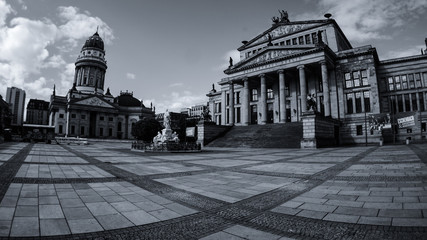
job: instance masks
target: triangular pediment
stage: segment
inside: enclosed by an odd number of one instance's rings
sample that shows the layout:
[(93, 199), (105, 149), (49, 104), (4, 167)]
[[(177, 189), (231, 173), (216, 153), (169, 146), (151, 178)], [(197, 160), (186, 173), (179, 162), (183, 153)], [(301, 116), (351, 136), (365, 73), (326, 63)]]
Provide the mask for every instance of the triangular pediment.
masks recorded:
[(246, 49), (264, 42), (267, 42), (269, 38), (269, 34), (270, 34), (273, 40), (277, 38), (292, 34), (298, 32), (308, 29), (309, 29), (322, 25), (326, 22), (324, 21), (321, 20), (317, 21), (306, 21), (292, 22), (283, 24), (279, 24), (275, 26), (271, 27), (271, 28), (252, 39), (246, 44), (243, 46), (239, 48), (239, 50)]
[(101, 99), (101, 98), (94, 96), (95, 97), (91, 97), (78, 101), (74, 102), (74, 104), (90, 106), (95, 107), (113, 108), (115, 107), (111, 105), (111, 104), (106, 101)]
[(249, 58), (237, 63), (233, 66), (230, 69), (235, 70), (249, 66), (257, 64), (262, 64), (271, 61), (277, 60), (282, 58), (289, 57), (293, 55), (305, 52), (312, 49), (316, 49), (314, 45), (307, 45), (304, 47), (300, 46), (298, 47), (284, 46), (276, 47), (278, 46), (270, 47), (261, 51), (257, 54)]

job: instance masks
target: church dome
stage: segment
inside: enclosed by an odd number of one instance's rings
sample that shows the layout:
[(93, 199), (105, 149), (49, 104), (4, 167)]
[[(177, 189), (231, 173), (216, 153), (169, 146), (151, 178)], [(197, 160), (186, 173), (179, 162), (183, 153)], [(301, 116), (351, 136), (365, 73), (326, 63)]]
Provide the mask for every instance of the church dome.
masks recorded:
[(121, 92), (119, 96), (115, 98), (115, 102), (120, 106), (129, 107), (141, 107), (142, 104), (141, 101), (133, 97), (133, 93), (125, 92)]
[(87, 40), (86, 41), (83, 47), (84, 48), (97, 48), (103, 50), (104, 50), (104, 43), (102, 39), (99, 35), (97, 31), (96, 33)]

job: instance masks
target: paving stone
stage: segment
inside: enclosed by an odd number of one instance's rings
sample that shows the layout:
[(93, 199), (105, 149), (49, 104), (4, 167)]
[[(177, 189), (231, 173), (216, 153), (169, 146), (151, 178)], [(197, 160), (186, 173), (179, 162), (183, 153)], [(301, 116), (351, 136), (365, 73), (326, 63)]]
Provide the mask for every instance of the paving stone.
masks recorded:
[(38, 198), (19, 198), (18, 203), (16, 204), (21, 205), (38, 205)]
[(329, 213), (322, 219), (325, 220), (337, 222), (358, 223), (356, 222), (358, 221), (360, 216), (349, 215), (341, 214), (331, 213)]
[(196, 210), (189, 208), (177, 203), (171, 203), (169, 204), (163, 205), (164, 207), (173, 211), (181, 215), (187, 215), (192, 214), (197, 212)]
[(326, 217), (327, 212), (323, 212), (307, 210), (304, 210), (300, 212), (296, 215), (299, 216), (304, 217), (318, 219), (322, 219), (325, 215)]
[(339, 200), (329, 200), (323, 204), (328, 205), (341, 206), (354, 207), (362, 207), (364, 203), (364, 202), (349, 201)]
[(67, 207), (83, 207), (86, 205), (78, 198), (73, 198), (69, 199), (60, 199), (61, 206), (64, 208)]
[(85, 219), (89, 219), (93, 218), (93, 216), (89, 210), (85, 207), (74, 207), (72, 208), (62, 208), (64, 214), (66, 219), (68, 220)]
[(39, 199), (39, 204), (44, 205), (57, 205), (59, 204), (59, 200), (58, 200), (57, 196), (40, 196)]
[(256, 240), (275, 240), (279, 238), (280, 238), (280, 236), (266, 232), (265, 232), (239, 225), (235, 225), (235, 226), (223, 230), (224, 232), (229, 233), (233, 235), (241, 237), (245, 239)]
[(427, 225), (427, 218), (393, 218), (392, 221), (392, 226), (419, 226), (426, 227)]
[(386, 217), (377, 217), (361, 216), (359, 219), (358, 224), (362, 224), (377, 225), (383, 225), (390, 226), (391, 224), (392, 218)]
[(139, 210), (139, 208), (133, 204), (129, 202), (125, 201), (126, 202), (119, 202), (111, 203), (111, 204), (117, 211), (121, 212), (126, 211), (130, 211)]
[(406, 209), (427, 209), (427, 203), (403, 203), (403, 208)]
[(42, 236), (46, 236), (65, 235), (70, 234), (70, 231), (67, 223), (65, 219), (41, 219), (40, 222), (40, 235)]
[(11, 229), (10, 236), (14, 237), (35, 236), (39, 236), (39, 221), (37, 217), (15, 217), (13, 220)]
[(339, 206), (334, 212), (334, 213), (339, 214), (351, 215), (358, 216), (377, 216), (378, 212), (378, 209), (374, 209), (357, 207), (349, 207)]
[(85, 219), (71, 220), (67, 220), (68, 224), (72, 234), (84, 233), (91, 232), (102, 231), (103, 229), (96, 219), (92, 218), (93, 219)]
[(63, 215), (62, 209), (60, 205), (39, 205), (39, 215), (40, 219), (51, 219), (60, 218), (64, 218), (64, 213)]
[(15, 209), (14, 207), (0, 207), (0, 220), (12, 220), (14, 215)]
[(321, 204), (327, 201), (327, 199), (307, 197), (303, 197), (299, 196), (300, 197), (297, 197), (293, 199), (292, 200), (292, 201), (299, 202), (310, 203)]
[(147, 202), (141, 202), (133, 203), (137, 206), (143, 210), (149, 212), (155, 210), (163, 209), (164, 208), (163, 206), (156, 203), (149, 201), (145, 201)]
[(161, 209), (157, 210), (151, 211), (148, 213), (152, 215), (156, 218), (162, 220), (166, 220), (178, 217), (182, 216), (181, 215), (175, 212), (168, 209)]
[(237, 236), (224, 232), (221, 231), (202, 238), (199, 240), (225, 240), (223, 239), (232, 240), (244, 240), (244, 238), (241, 238)]
[(14, 207), (16, 206), (18, 201), (18, 197), (16, 196), (5, 196), (1, 202), (0, 207)]
[(381, 209), (379, 212), (378, 216), (380, 217), (407, 218), (422, 218), (422, 212), (421, 210), (409, 209)]
[(96, 218), (105, 230), (109, 230), (113, 229), (122, 228), (133, 226), (133, 225), (128, 219), (121, 215), (122, 214), (116, 213), (118, 214), (104, 215), (96, 216)]
[(159, 221), (159, 219), (158, 219), (146, 212), (142, 210), (135, 210), (137, 211), (122, 212), (122, 214), (134, 224), (137, 225), (141, 225)]
[(302, 202), (298, 202), (291, 200), (289, 201), (288, 201), (281, 205), (281, 206), (291, 208), (296, 208), (302, 205), (304, 203)]
[(393, 202), (393, 197), (388, 197), (370, 196), (361, 196), (357, 198), (357, 201), (366, 202), (383, 203), (389, 203)]
[(292, 208), (280, 206), (279, 206), (275, 208), (270, 211), (286, 214), (291, 215), (295, 215), (301, 211), (302, 211), (302, 209)]
[(87, 208), (89, 209), (94, 216), (109, 215), (118, 213), (111, 205), (105, 202), (97, 202), (95, 203), (86, 203)]
[(337, 207), (338, 206), (326, 205), (317, 204), (309, 203), (304, 203), (304, 204), (299, 207), (299, 208), (307, 210), (317, 211), (326, 212), (333, 212)]
[(402, 209), (402, 203), (365, 203), (363, 207), (364, 208), (384, 209)]
[(420, 202), (418, 197), (393, 197), (393, 202), (402, 203), (415, 203)]
[(5, 237), (9, 236), (11, 226), (12, 222), (13, 221), (8, 221), (0, 220), (0, 237)]
[[(15, 213), (15, 216), (24, 217), (38, 217), (38, 206), (17, 206)], [(1, 217), (1, 212), (0, 215)]]

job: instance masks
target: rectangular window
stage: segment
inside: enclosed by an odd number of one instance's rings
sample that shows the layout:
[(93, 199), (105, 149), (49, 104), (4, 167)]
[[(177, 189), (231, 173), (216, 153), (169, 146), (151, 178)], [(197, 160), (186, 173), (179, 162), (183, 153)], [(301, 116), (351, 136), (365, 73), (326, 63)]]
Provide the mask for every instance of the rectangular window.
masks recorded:
[(397, 107), (395, 99), (396, 96), (390, 96), (389, 99), (392, 113), (395, 114), (397, 111)]
[(59, 125), (59, 134), (62, 134), (63, 132), (63, 126), (61, 125)]
[(419, 109), (421, 111), (425, 111), (424, 98), (424, 93), (422, 92), (420, 93), (419, 94), (419, 104), (420, 102)]
[(408, 86), (407, 79), (406, 75), (402, 75), (401, 77), (402, 83), (402, 88), (404, 89), (408, 89)]
[(221, 113), (222, 111), (222, 106), (221, 108), (222, 103), (218, 103), (218, 112)]
[(76, 114), (71, 114), (71, 118), (76, 118)]
[(257, 89), (252, 89), (251, 94), (251, 101), (258, 101)]
[(299, 45), (304, 45), (304, 37), (302, 36), (301, 35), (298, 39)]
[(358, 71), (354, 72), (353, 73), (354, 87), (358, 87), (361, 86), (360, 83), (360, 76)]
[(422, 87), (421, 84), (421, 78), (420, 73), (415, 73), (415, 77), (416, 87), (418, 88)]
[(86, 115), (81, 115), (81, 119), (86, 119)]
[(426, 124), (427, 126), (426, 122), (422, 122), (421, 126), (421, 130), (422, 132), (426, 132)]
[(408, 74), (409, 85), (409, 89), (410, 87), (411, 89), (415, 88), (415, 85), (414, 78), (413, 74)]
[(361, 125), (356, 125), (356, 134), (359, 135), (363, 135), (363, 126)]
[(412, 93), (411, 96), (412, 107), (412, 111), (416, 111), (418, 110), (417, 101), (417, 95), (416, 93)]
[(395, 86), (396, 90), (401, 90), (401, 85), (400, 76), (395, 76), (394, 78), (395, 82)]
[(111, 128), (109, 128), (109, 136), (112, 137), (113, 135), (113, 129)]
[(395, 96), (397, 97), (398, 103), (398, 110), (399, 112), (403, 112), (403, 97), (404, 96), (400, 95)]
[(240, 104), (240, 92), (236, 92), (235, 95), (235, 100), (236, 104)]
[(313, 33), (311, 34), (312, 38), (312, 43), (315, 44), (317, 43), (317, 33)]
[(394, 82), (392, 77), (388, 77), (389, 92), (390, 91), (394, 91)]
[(356, 92), (355, 95), (355, 99), (356, 97), (355, 101), (356, 109), (356, 113), (361, 113), (362, 111), (362, 101), (361, 92)]
[(110, 117), (109, 116), (108, 121), (112, 122), (113, 121), (113, 117)]
[(230, 102), (229, 103), (230, 97), (230, 96), (227, 92), (226, 97), (226, 106), (229, 106)]
[(361, 70), (362, 84), (364, 86), (370, 85), (369, 84), (367, 74), (367, 70)]
[(305, 36), (305, 40), (306, 44), (311, 44), (311, 38), (309, 34), (308, 34), (306, 35)]
[(286, 45), (291, 45), (291, 40), (286, 40)]
[(351, 74), (349, 73), (345, 73), (346, 88), (352, 88), (353, 86), (353, 82), (351, 76)]
[(297, 38), (293, 38), (292, 41), (292, 45), (297, 45)]
[(352, 93), (348, 93), (347, 96), (347, 112), (348, 114), (352, 114), (353, 112), (353, 95)]
[(272, 88), (268, 88), (267, 91), (267, 99), (273, 99), (274, 97), (273, 89)]
[(369, 112), (371, 111), (370, 98), (370, 93), (369, 91), (365, 91), (363, 92), (364, 96), (363, 96), (364, 98), (364, 102), (365, 112)]
[(424, 86), (425, 87), (427, 87), (427, 72), (425, 72), (424, 74), (423, 72)]
[(85, 133), (85, 127), (83, 126), (81, 126), (81, 133), (79, 134), (84, 135)]
[(101, 136), (102, 138), (103, 134), (103, 128), (99, 128), (99, 136)]
[(240, 123), (241, 121), (241, 109), (242, 108), (238, 107), (236, 109), (236, 123)]
[(75, 127), (73, 124), (71, 127), (71, 134), (73, 134), (74, 136), (75, 132)]
[(405, 106), (405, 110), (406, 112), (411, 111), (410, 104), (411, 104), (410, 101), (409, 94), (404, 94)]
[(64, 114), (59, 114), (59, 118), (64, 118)]
[(230, 113), (229, 115), (229, 109), (227, 109), (226, 112), (226, 122), (227, 124), (230, 123), (229, 119), (230, 115), (229, 117)]

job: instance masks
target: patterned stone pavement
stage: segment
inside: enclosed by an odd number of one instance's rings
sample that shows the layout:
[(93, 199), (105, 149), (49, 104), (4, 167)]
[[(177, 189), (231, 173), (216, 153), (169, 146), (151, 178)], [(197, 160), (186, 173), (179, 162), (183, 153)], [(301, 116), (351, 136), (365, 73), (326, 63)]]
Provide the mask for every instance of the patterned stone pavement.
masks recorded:
[(57, 145), (14, 143), (0, 144), (0, 239), (28, 237), (53, 239), (283, 239), (424, 239), (427, 235), (427, 144), (334, 148), (312, 150), (288, 149), (219, 149), (207, 148), (201, 153), (161, 154), (134, 152), (129, 150), (129, 144), (107, 143), (96, 143), (84, 146), (78, 145)]

